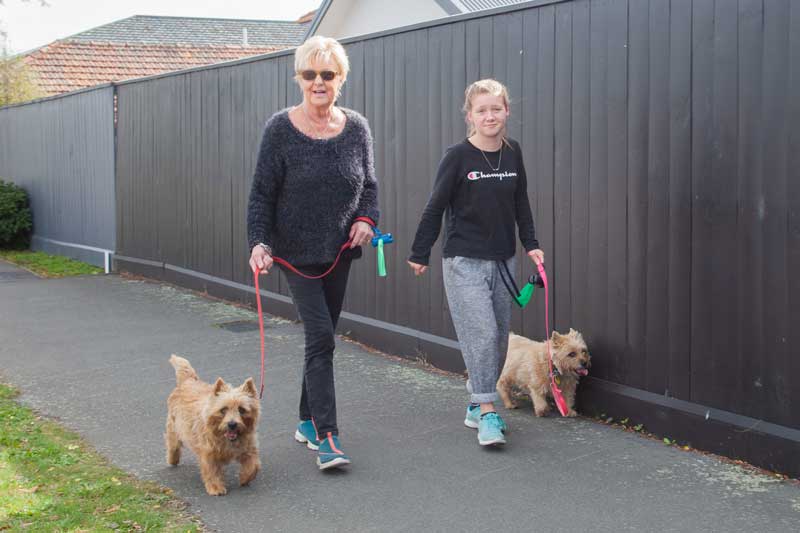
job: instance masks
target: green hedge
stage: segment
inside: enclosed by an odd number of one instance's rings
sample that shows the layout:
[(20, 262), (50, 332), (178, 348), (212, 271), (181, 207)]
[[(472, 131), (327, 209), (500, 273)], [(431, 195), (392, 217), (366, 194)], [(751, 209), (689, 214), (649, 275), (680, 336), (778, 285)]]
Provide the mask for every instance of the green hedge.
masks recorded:
[(32, 216), (29, 206), (28, 195), (24, 189), (10, 182), (0, 180), (0, 248), (24, 249), (29, 247), (32, 227)]

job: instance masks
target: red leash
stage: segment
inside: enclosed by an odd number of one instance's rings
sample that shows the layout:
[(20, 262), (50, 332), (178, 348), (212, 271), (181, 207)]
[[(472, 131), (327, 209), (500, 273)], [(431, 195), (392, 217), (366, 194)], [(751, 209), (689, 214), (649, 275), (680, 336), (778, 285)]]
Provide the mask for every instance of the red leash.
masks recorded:
[(549, 328), (549, 315), (548, 311), (549, 295), (549, 290), (547, 277), (544, 268), (543, 264), (539, 263), (537, 267), (544, 284), (545, 292), (545, 309), (546, 343), (548, 351), (550, 372), (551, 388), (555, 402), (562, 416), (566, 417), (568, 412), (568, 407), (561, 391), (556, 384), (555, 377), (553, 370), (553, 362), (551, 348), (551, 336)]
[(314, 276), (305, 274), (301, 272), (287, 261), (277, 256), (273, 256), (273, 261), (287, 268), (296, 274), (307, 279), (320, 279), (331, 273), (337, 265), (343, 252), (350, 246), (352, 240), (349, 240), (342, 245), (333, 263), (329, 269), (320, 275)]
[[(265, 345), (264, 324), (261, 297), (259, 286), (259, 273), (254, 271), (254, 282), (256, 294), (257, 306), (259, 320), (261, 359), (260, 384), (259, 399), (263, 398), (265, 368)], [(273, 261), (279, 263), (298, 275), (307, 279), (320, 279), (331, 273), (337, 265), (343, 252), (349, 247), (351, 241), (349, 240), (342, 245), (333, 263), (329, 269), (322, 274), (315, 276), (308, 275), (301, 272), (287, 261), (281, 258), (273, 256)]]

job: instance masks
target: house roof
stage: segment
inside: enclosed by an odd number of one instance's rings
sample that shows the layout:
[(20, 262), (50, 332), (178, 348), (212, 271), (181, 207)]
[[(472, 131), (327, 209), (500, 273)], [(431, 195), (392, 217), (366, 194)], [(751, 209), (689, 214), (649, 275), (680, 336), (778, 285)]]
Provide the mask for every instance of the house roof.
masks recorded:
[(150, 16), (137, 15), (79, 33), (24, 54), (24, 59), (37, 79), (37, 84), (48, 96), (96, 85), (233, 60), (296, 46), (302, 43), (308, 23), (289, 21), (271, 21)]
[[(501, 7), (509, 6), (529, 1), (530, 0), (432, 0), (437, 4), (449, 15), (457, 15)], [(303, 40), (315, 34), (325, 16), (334, 0), (324, 0), (317, 10), (309, 26), (305, 26), (305, 31)]]
[(295, 46), (301, 43), (307, 28), (306, 24), (294, 21), (278, 21), (152, 16), (137, 15), (85, 31), (64, 39), (72, 41), (120, 43), (179, 44), (207, 46), (217, 46), (221, 45), (242, 46), (244, 30), (247, 30), (247, 44), (254, 46)]
[(50, 45), (40, 48), (23, 58), (37, 78), (37, 85), (49, 96), (104, 83), (129, 79), (238, 59), (244, 57), (272, 52), (287, 46), (274, 47), (206, 46), (104, 43), (72, 41), (58, 41)]
[(461, 13), (466, 13), (508, 6), (522, 3), (529, 0), (436, 0), (440, 5), (448, 3), (453, 5)]

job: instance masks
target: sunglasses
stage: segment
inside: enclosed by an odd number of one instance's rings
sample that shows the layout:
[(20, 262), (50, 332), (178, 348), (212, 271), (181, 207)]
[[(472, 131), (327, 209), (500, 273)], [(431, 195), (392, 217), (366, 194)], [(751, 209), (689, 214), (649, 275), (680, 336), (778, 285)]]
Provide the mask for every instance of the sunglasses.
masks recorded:
[(307, 81), (315, 81), (318, 75), (322, 78), (323, 81), (332, 81), (338, 74), (337, 72), (326, 70), (319, 72), (310, 69), (308, 70), (304, 70), (299, 72), (300, 76)]

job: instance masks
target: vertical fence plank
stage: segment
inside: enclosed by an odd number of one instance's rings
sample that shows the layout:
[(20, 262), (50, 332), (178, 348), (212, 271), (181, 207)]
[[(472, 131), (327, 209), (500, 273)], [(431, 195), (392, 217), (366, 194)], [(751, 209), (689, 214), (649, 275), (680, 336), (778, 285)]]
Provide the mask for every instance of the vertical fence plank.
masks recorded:
[[(570, 225), (571, 220), (572, 162), (572, 65), (573, 61), (572, 38), (572, 4), (555, 5), (554, 107), (553, 186), (553, 232), (552, 251), (550, 264), (554, 274), (553, 327), (563, 332), (569, 330), (572, 312), (571, 299), (571, 289), (572, 283), (570, 266), (573, 260), (570, 253), (572, 247)], [(530, 263), (529, 258), (524, 258), (527, 268)]]
[(609, 294), (608, 276), (609, 272), (608, 248), (609, 238), (607, 221), (608, 217), (608, 151), (610, 142), (608, 132), (608, 76), (609, 0), (590, 2), (590, 105), (589, 212), (589, 254), (588, 258), (589, 286), (589, 308), (593, 310), (587, 323), (593, 353), (593, 374), (609, 380), (613, 346), (608, 329), (609, 323), (607, 305)]
[(644, 337), (633, 346), (644, 346), (645, 378), (642, 388), (662, 395), (668, 388), (669, 349), (670, 343), (669, 324), (665, 317), (670, 313), (669, 302), (668, 265), (671, 252), (669, 239), (670, 140), (670, 23), (670, 0), (651, 0), (648, 21), (650, 36), (649, 59), (649, 80), (647, 164), (646, 174), (647, 190), (647, 226), (644, 256), (646, 271)]
[(591, 145), (590, 128), (591, 75), (590, 50), (590, 0), (582, 0), (573, 4), (572, 39), (572, 98), (571, 121), (572, 125), (571, 176), (571, 218), (569, 225), (571, 232), (570, 266), (571, 270), (570, 277), (571, 282), (570, 323), (565, 325), (574, 327), (580, 331), (588, 331), (590, 310), (589, 305), (589, 234), (590, 186), (589, 177)]
[(692, 252), (692, 97), (692, 0), (672, 0), (670, 4), (669, 111), (669, 204), (668, 250), (668, 312), (657, 317), (668, 322), (669, 354), (668, 382), (664, 393), (687, 401), (691, 399), (691, 364), (692, 286), (691, 282)]
[[(713, 142), (713, 78), (714, 0), (695, 0), (693, 4), (692, 31), (692, 189), (693, 196), (692, 217), (692, 269), (691, 288), (711, 287), (712, 282), (711, 259), (708, 253), (712, 245), (712, 235), (709, 210), (714, 199), (714, 192), (709, 190), (709, 179), (712, 174), (712, 154), (708, 148)], [(691, 399), (700, 403), (709, 403), (713, 397), (709, 381), (712, 369), (712, 361), (711, 319), (713, 312), (713, 303), (704, 290), (692, 291), (691, 378)]]
[[(798, 351), (786, 343), (790, 326), (787, 289), (789, 273), (787, 269), (788, 155), (788, 135), (790, 126), (786, 112), (789, 106), (789, 92), (790, 0), (776, 0), (764, 3), (764, 37), (763, 82), (765, 87), (762, 106), (765, 122), (763, 172), (769, 183), (764, 189), (764, 212), (762, 220), (764, 251), (764, 300), (769, 304), (764, 306), (764, 387), (767, 392), (766, 404), (770, 406), (770, 416), (782, 424), (789, 424), (797, 416), (792, 413), (792, 392), (798, 388), (792, 376), (787, 373), (790, 369), (789, 361)], [(747, 313), (741, 313), (740, 328), (746, 329), (748, 325)], [(724, 405), (732, 405), (739, 411), (743, 407), (723, 398)], [(739, 378), (738, 372), (731, 372), (730, 380)]]
[[(787, 291), (789, 311), (786, 318), (791, 325), (800, 324), (800, 277), (795, 274), (800, 271), (800, 132), (796, 125), (800, 124), (800, 6), (793, 2), (790, 6), (789, 49), (789, 82), (787, 116), (790, 124), (794, 125), (788, 133), (787, 196), (788, 200), (787, 213), (787, 236), (786, 240), (788, 281)], [(790, 402), (793, 407), (786, 423), (791, 427), (800, 427), (800, 412), (797, 408), (798, 397), (796, 393), (791, 396)], [(798, 375), (800, 371), (800, 358), (793, 355), (787, 359), (786, 371), (787, 375)], [(786, 340), (787, 346), (792, 347), (800, 346), (800, 328), (790, 327)]]
[(742, 0), (739, 4), (738, 17), (739, 21), (738, 96), (738, 179), (739, 203), (737, 224), (741, 253), (735, 267), (739, 275), (737, 286), (740, 310), (750, 315), (747, 327), (739, 328), (736, 334), (737, 348), (736, 361), (742, 373), (737, 388), (738, 392), (749, 399), (749, 411), (753, 416), (762, 417), (767, 393), (763, 385), (763, 376), (764, 363), (761, 357), (752, 356), (763, 351), (763, 305), (763, 247), (760, 208), (763, 199), (764, 177), (762, 169), (764, 124), (762, 118), (762, 82), (764, 43), (764, 0)]
[(627, 210), (627, 181), (628, 111), (627, 107), (628, 93), (628, 55), (629, 37), (627, 0), (612, 0), (609, 7), (609, 32), (606, 44), (608, 51), (608, 101), (608, 127), (607, 134), (609, 138), (608, 155), (608, 281), (609, 289), (607, 305), (609, 335), (612, 340), (611, 351), (614, 364), (611, 374), (613, 381), (625, 379), (629, 372), (631, 348), (627, 341), (627, 319), (629, 310), (627, 284), (628, 273)]
[(627, 219), (626, 223), (627, 247), (627, 306), (626, 341), (627, 351), (624, 358), (629, 361), (627, 375), (632, 385), (644, 388), (648, 357), (632, 357), (646, 342), (647, 298), (646, 284), (647, 276), (648, 213), (649, 135), (650, 57), (651, 38), (649, 24), (650, 0), (642, 0), (629, 3), (628, 73), (627, 176)]

